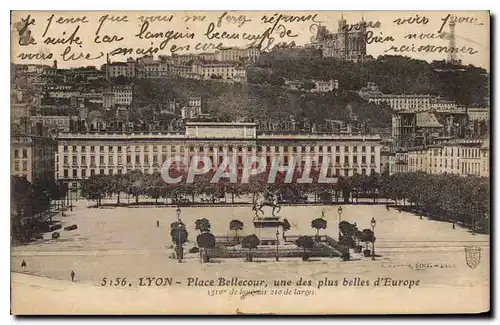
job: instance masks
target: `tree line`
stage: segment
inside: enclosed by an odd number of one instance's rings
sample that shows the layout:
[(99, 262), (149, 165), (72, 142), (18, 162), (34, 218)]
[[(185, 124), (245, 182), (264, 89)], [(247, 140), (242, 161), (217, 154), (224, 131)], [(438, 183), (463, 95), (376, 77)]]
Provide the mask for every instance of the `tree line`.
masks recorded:
[(38, 230), (37, 225), (41, 216), (50, 209), (52, 201), (64, 199), (68, 192), (68, 188), (67, 184), (59, 184), (51, 180), (45, 180), (37, 182), (33, 184), (23, 177), (11, 176), (11, 235), (14, 240), (28, 240), (34, 236)]
[(94, 175), (81, 183), (81, 195), (88, 199), (97, 201), (97, 205), (101, 204), (101, 199), (113, 195), (117, 196), (117, 204), (120, 204), (121, 194), (126, 194), (135, 198), (135, 203), (142, 196), (155, 199), (157, 204), (159, 198), (170, 198), (177, 203), (187, 198), (193, 204), (197, 196), (204, 196), (202, 202), (214, 202), (229, 193), (233, 204), (235, 197), (245, 194), (260, 196), (267, 190), (277, 191), (282, 198), (291, 197), (302, 197), (306, 194), (314, 194), (314, 202), (333, 203), (359, 203), (360, 199), (369, 199), (378, 204), (381, 199), (392, 200), (403, 209), (408, 209), (430, 218), (456, 222), (486, 232), (489, 224), (490, 206), (490, 187), (488, 178), (473, 176), (464, 177), (454, 174), (428, 174), (423, 172), (388, 174), (373, 173), (369, 175), (356, 174), (350, 177), (340, 176), (335, 184), (318, 183), (312, 175), (313, 183), (296, 183), (300, 173), (289, 183), (285, 182), (285, 173), (278, 172), (275, 183), (267, 184), (267, 172), (251, 177), (247, 183), (232, 183), (227, 180), (211, 183), (212, 173), (196, 176), (193, 183), (186, 183), (187, 174), (181, 171), (174, 175), (170, 174), (172, 178), (179, 176), (184, 180), (179, 183), (167, 184), (159, 173), (143, 174), (139, 170), (123, 175)]

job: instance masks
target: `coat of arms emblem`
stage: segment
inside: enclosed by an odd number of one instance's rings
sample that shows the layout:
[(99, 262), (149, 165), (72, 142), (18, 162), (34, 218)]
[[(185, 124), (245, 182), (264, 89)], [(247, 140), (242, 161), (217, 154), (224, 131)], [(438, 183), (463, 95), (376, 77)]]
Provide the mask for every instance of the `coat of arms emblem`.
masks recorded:
[(466, 264), (472, 269), (476, 268), (479, 264), (481, 259), (481, 248), (476, 246), (469, 246), (465, 247), (465, 254)]

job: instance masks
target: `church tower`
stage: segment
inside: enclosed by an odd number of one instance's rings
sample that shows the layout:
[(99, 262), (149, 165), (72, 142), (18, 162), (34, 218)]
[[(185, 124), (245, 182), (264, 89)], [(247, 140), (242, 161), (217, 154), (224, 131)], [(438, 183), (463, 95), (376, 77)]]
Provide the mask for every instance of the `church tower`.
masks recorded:
[(348, 49), (349, 43), (348, 34), (347, 27), (346, 29), (347, 24), (346, 20), (344, 18), (343, 13), (341, 13), (341, 17), (339, 21), (338, 20), (338, 25), (337, 38), (339, 54), (340, 58), (346, 58), (349, 51)]

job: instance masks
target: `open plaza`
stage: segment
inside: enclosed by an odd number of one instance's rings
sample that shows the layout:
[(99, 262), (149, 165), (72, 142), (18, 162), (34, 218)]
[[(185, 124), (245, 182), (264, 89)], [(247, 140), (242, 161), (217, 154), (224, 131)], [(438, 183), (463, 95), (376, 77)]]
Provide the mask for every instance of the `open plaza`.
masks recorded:
[[(44, 239), (22, 246), (12, 247), (12, 265), (13, 297), (21, 303), (12, 306), (17, 313), (77, 313), (100, 312), (120, 314), (125, 310), (129, 313), (200, 313), (277, 312), (302, 311), (296, 308), (298, 298), (304, 312), (356, 312), (361, 291), (367, 301), (378, 301), (378, 305), (399, 312), (417, 312), (421, 310), (447, 312), (434, 303), (445, 292), (450, 298), (448, 307), (450, 311), (460, 305), (463, 312), (473, 312), (489, 303), (489, 236), (476, 234), (457, 226), (454, 230), (451, 223), (430, 220), (392, 208), (388, 211), (384, 205), (343, 205), (342, 219), (357, 224), (360, 229), (369, 228), (371, 218), (376, 220), (376, 260), (353, 254), (349, 262), (337, 257), (311, 258), (307, 263), (298, 258), (281, 258), (278, 262), (270, 258), (256, 258), (251, 262), (245, 262), (243, 258), (212, 259), (210, 263), (202, 263), (199, 254), (186, 252), (194, 245), (199, 231), (195, 230), (195, 219), (206, 218), (211, 222), (211, 232), (217, 236), (233, 236), (234, 232), (229, 229), (229, 222), (235, 218), (245, 224), (238, 236), (244, 236), (255, 232), (252, 222), (255, 215), (249, 206), (231, 207), (182, 207), (180, 218), (186, 225), (189, 235), (182, 264), (174, 258), (174, 247), (169, 232), (171, 223), (177, 220), (176, 207), (106, 208), (101, 209), (89, 208), (90, 203), (80, 199), (65, 217), (58, 217), (63, 227), (77, 223), (78, 228), (71, 231), (60, 231), (60, 239), (51, 239), (50, 233), (44, 234)], [(279, 215), (287, 218), (292, 227), (286, 234), (315, 236), (316, 230), (311, 227), (311, 221), (324, 214), (328, 228), (320, 230), (320, 235), (338, 236), (338, 206), (305, 206), (283, 206)], [(481, 247), (481, 261), (474, 269), (467, 266), (464, 251), (466, 246)], [(280, 305), (270, 304), (272, 296), (280, 296)], [(70, 281), (70, 271), (75, 271), (75, 282)], [(436, 294), (430, 297), (422, 290), (430, 290)], [(473, 301), (464, 298), (472, 295), (480, 298)], [(339, 299), (336, 303), (331, 302), (332, 293)], [(105, 306), (98, 301), (109, 301)], [(23, 259), (28, 266), (21, 267)]]
[[(124, 207), (97, 209), (88, 207), (88, 201), (76, 201), (72, 212), (67, 211), (65, 217), (57, 217), (64, 227), (75, 223), (79, 228), (72, 231), (60, 231), (60, 239), (51, 239), (50, 233), (46, 233), (44, 239), (12, 249), (12, 271), (68, 281), (70, 270), (75, 270), (77, 281), (98, 285), (103, 277), (127, 277), (131, 279), (146, 276), (174, 276), (185, 275), (191, 277), (213, 275), (230, 277), (236, 274), (243, 274), (249, 278), (269, 277), (270, 279), (303, 274), (319, 279), (334, 274), (352, 275), (369, 273), (375, 275), (410, 274), (420, 267), (419, 275), (423, 285), (457, 284), (461, 277), (471, 272), (480, 273), (477, 279), (483, 279), (486, 286), (488, 279), (489, 235), (471, 234), (468, 230), (458, 227), (453, 229), (451, 223), (422, 219), (418, 216), (393, 209), (388, 210), (382, 205), (343, 205), (342, 219), (357, 224), (360, 229), (369, 228), (372, 217), (377, 221), (375, 231), (376, 240), (375, 244), (376, 260), (353, 255), (350, 262), (342, 262), (340, 258), (318, 258), (304, 263), (298, 258), (282, 259), (278, 262), (269, 259), (248, 263), (241, 259), (222, 259), (206, 264), (201, 263), (199, 254), (187, 253), (187, 249), (194, 246), (199, 231), (195, 229), (195, 220), (205, 218), (210, 221), (212, 233), (217, 236), (234, 236), (234, 231), (229, 230), (229, 222), (234, 219), (242, 221), (245, 227), (237, 233), (242, 237), (256, 232), (252, 222), (254, 215), (249, 206), (233, 207), (182, 207), (180, 218), (186, 225), (189, 236), (188, 243), (184, 244), (186, 254), (182, 264), (173, 258), (174, 249), (170, 233), (170, 224), (177, 220), (176, 207), (128, 208)], [(328, 228), (320, 230), (320, 234), (338, 238), (338, 205), (327, 206), (283, 206), (279, 215), (287, 218), (292, 228), (285, 235), (303, 235), (314, 236), (317, 231), (311, 227), (311, 221), (324, 213)], [(474, 270), (469, 271), (465, 261), (464, 247), (472, 245), (482, 247), (482, 263)], [(442, 268), (452, 268), (454, 272), (442, 272)], [(22, 259), (26, 261), (27, 267), (21, 268)], [(155, 227), (158, 220), (161, 227)]]

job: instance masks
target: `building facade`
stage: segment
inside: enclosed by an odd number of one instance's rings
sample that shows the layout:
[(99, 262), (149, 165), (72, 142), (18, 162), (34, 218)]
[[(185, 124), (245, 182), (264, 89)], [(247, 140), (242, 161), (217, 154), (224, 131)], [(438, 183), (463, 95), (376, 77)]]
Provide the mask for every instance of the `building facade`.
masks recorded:
[(208, 63), (206, 64), (196, 64), (192, 66), (192, 72), (201, 76), (201, 79), (221, 79), (225, 80), (246, 81), (246, 70), (232, 63)]
[(313, 92), (328, 92), (339, 89), (339, 84), (338, 80), (312, 80), (315, 85), (315, 87), (310, 91)]
[(104, 68), (105, 69), (107, 78), (115, 78), (121, 76), (129, 78), (134, 78), (136, 75), (136, 61), (133, 59), (129, 58), (126, 62), (119, 62), (107, 63)]
[(53, 139), (16, 132), (11, 137), (11, 175), (25, 178), (31, 183), (35, 183), (44, 180), (53, 180), (54, 176), (55, 160), (57, 148), (57, 143)]
[[(113, 95), (113, 104), (116, 105), (123, 105), (128, 106), (131, 104), (133, 97), (132, 85), (116, 85), (112, 87), (111, 87), (110, 91)], [(103, 97), (103, 101), (104, 103), (104, 99)]]
[(224, 48), (220, 49), (215, 52), (215, 60), (222, 62), (248, 61), (252, 62), (256, 62), (260, 55), (260, 50), (256, 47), (240, 48), (236, 48), (230, 47), (232, 48)]
[(467, 109), (467, 111), (468, 117), (470, 121), (489, 121), (489, 108), (473, 108), (471, 107)]
[(442, 144), (428, 147), (412, 148), (408, 150), (406, 158), (408, 168), (407, 171), (412, 172), (422, 171), (430, 174), (440, 174), (445, 173), (458, 174), (462, 176), (472, 175), (489, 177), (489, 146), (485, 140), (477, 139), (457, 139)]
[(369, 102), (378, 104), (385, 103), (395, 111), (402, 111), (406, 110), (419, 111), (428, 111), (431, 107), (431, 96), (429, 95), (409, 94), (411, 95), (380, 94), (362, 95)]
[(187, 122), (185, 134), (75, 134), (65, 133), (59, 135), (56, 178), (70, 181), (78, 181), (96, 174), (124, 174), (134, 170), (140, 170), (145, 173), (160, 171), (164, 162), (170, 157), (180, 156), (188, 162), (194, 156), (206, 156), (210, 158), (214, 169), (227, 159), (232, 159), (240, 170), (250, 156), (261, 156), (269, 167), (276, 158), (281, 166), (289, 166), (295, 161), (295, 167), (303, 167), (310, 161), (312, 167), (317, 168), (326, 163), (335, 175), (350, 176), (357, 173), (368, 174), (381, 171), (380, 150), (380, 136), (346, 135), (327, 135), (315, 134), (303, 135), (257, 134), (255, 123)]
[(31, 116), (31, 122), (35, 129), (37, 124), (41, 124), (43, 129), (48, 131), (65, 132), (69, 132), (70, 128), (70, 116), (40, 116)]

